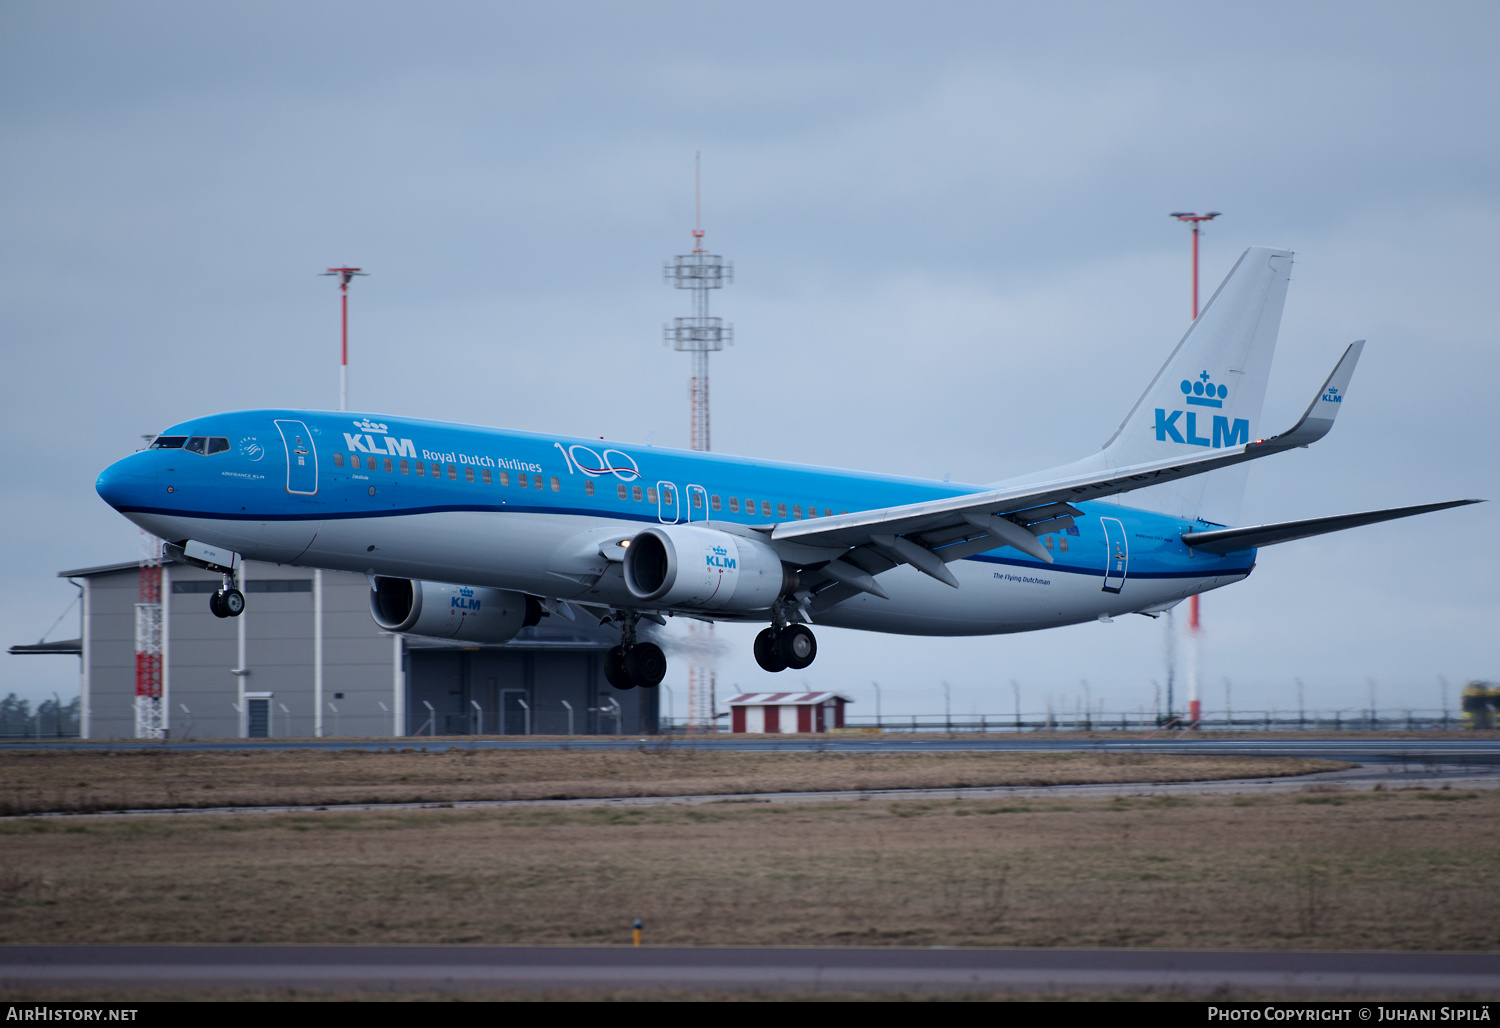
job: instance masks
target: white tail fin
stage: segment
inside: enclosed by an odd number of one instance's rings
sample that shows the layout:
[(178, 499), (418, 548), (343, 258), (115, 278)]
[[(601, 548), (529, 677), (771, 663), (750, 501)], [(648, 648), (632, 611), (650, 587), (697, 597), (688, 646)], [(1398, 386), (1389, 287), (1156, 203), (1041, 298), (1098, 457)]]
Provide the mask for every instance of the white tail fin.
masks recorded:
[[(1247, 249), (1101, 451), (1068, 467), (1080, 471), (1105, 470), (1178, 456), (1201, 455), (1208, 449), (1242, 444), (1261, 437), (1261, 414), (1292, 264), (1292, 252), (1264, 246)], [(1248, 466), (1242, 465), (1131, 493), (1130, 505), (1218, 524), (1232, 524), (1238, 517)], [(1053, 476), (1063, 469), (1052, 469), (1039, 475)]]

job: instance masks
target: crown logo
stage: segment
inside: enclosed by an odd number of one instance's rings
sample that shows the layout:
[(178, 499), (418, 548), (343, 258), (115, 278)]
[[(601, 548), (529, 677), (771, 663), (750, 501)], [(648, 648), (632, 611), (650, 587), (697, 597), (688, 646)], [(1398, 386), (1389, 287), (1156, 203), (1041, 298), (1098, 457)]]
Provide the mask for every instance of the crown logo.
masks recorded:
[(377, 422), (373, 422), (368, 419), (352, 422), (357, 427), (368, 432), (379, 432), (383, 433), (387, 432), (387, 425)]
[(1211, 382), (1209, 373), (1205, 369), (1195, 380), (1181, 380), (1180, 388), (1185, 396), (1187, 405), (1204, 406), (1221, 408), (1228, 393), (1228, 387), (1223, 384), (1215, 384)]
[(1326, 402), (1340, 403), (1342, 399), (1339, 389), (1330, 385), (1321, 398)]
[(715, 545), (712, 549), (713, 553), (720, 556), (727, 556), (727, 549), (721, 546)]

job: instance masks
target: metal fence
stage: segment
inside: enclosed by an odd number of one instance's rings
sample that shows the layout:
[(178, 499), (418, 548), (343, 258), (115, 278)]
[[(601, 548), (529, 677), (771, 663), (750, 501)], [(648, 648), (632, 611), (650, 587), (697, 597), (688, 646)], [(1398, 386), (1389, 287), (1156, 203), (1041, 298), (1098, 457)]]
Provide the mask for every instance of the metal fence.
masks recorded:
[[(867, 729), (887, 732), (954, 733), (999, 733), (1065, 731), (1170, 731), (1193, 728), (1185, 714), (1174, 717), (1147, 711), (1111, 712), (1101, 710), (1094, 713), (1062, 712), (957, 715), (932, 714), (874, 715), (846, 715), (845, 729)], [(1291, 731), (1444, 731), (1470, 727), (1456, 712), (1427, 709), (1370, 710), (1344, 709), (1329, 711), (1238, 711), (1204, 715), (1195, 727), (1204, 731), (1272, 732)], [(687, 730), (683, 719), (662, 718), (662, 731), (681, 732)], [(727, 718), (721, 718), (714, 731), (728, 731)]]

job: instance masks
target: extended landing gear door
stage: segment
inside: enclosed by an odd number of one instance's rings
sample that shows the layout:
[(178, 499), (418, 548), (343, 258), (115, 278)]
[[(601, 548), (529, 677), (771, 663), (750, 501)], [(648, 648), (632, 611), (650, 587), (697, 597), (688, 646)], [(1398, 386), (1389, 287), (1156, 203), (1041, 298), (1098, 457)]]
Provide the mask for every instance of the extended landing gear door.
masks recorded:
[(1123, 524), (1117, 519), (1104, 516), (1101, 520), (1106, 539), (1106, 564), (1103, 591), (1120, 594), (1128, 571), (1128, 544)]
[(312, 443), (311, 434), (303, 422), (292, 420), (276, 420), (275, 424), (283, 439), (287, 457), (287, 492), (299, 495), (315, 495), (318, 490), (316, 453)]

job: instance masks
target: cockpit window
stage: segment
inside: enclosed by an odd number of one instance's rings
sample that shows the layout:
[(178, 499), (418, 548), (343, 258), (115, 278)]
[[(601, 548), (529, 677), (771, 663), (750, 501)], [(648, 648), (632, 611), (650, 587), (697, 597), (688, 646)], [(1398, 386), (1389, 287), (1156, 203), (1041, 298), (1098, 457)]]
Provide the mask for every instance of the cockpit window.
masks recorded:
[(205, 455), (224, 452), (230, 448), (226, 437), (207, 437), (197, 436), (188, 438), (185, 444), (181, 444), (186, 451)]
[(152, 443), (150, 449), (169, 449), (182, 448), (188, 437), (180, 436), (158, 436)]

